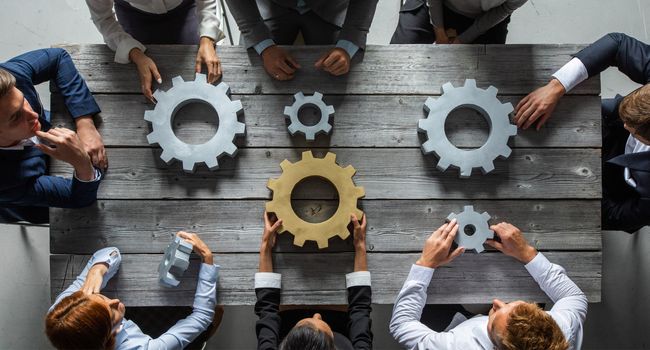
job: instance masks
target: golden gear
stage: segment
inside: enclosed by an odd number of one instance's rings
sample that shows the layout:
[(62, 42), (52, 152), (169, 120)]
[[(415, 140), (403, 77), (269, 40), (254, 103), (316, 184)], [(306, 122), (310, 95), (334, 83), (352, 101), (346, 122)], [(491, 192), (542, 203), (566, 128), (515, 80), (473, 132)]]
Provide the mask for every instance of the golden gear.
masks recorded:
[[(365, 195), (364, 187), (355, 187), (352, 177), (356, 171), (350, 164), (344, 168), (336, 164), (336, 157), (334, 153), (328, 152), (324, 158), (314, 158), (311, 151), (304, 151), (302, 155), (302, 160), (295, 163), (285, 159), (280, 165), (283, 171), (282, 175), (276, 179), (269, 179), (267, 187), (273, 191), (273, 199), (266, 203), (266, 211), (275, 213), (284, 222), (277, 232), (282, 233), (288, 231), (294, 235), (294, 245), (302, 247), (306, 240), (316, 241), (320, 249), (328, 247), (328, 241), (331, 237), (338, 236), (342, 239), (346, 239), (350, 235), (347, 227), (350, 221), (350, 214), (353, 213), (361, 220), (363, 212), (357, 208), (357, 200)], [(320, 177), (330, 182), (337, 189), (339, 200), (338, 207), (334, 215), (325, 221), (318, 223), (309, 223), (297, 216), (291, 205), (291, 194), (295, 186), (308, 177)]]

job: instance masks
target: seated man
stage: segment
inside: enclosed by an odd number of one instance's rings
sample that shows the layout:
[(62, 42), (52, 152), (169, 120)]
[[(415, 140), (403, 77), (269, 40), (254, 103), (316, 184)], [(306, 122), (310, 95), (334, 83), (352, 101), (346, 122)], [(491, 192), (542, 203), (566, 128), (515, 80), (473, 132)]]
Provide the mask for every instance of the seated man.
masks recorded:
[(124, 318), (126, 310), (125, 305), (118, 299), (111, 299), (99, 293), (118, 271), (121, 261), (121, 256), (117, 248), (105, 248), (96, 252), (76, 280), (56, 298), (45, 319), (46, 333), (52, 344), (58, 349), (183, 349), (211, 325), (215, 314), (217, 285), (219, 265), (214, 264), (212, 252), (202, 240), (195, 234), (180, 231), (177, 235), (193, 245), (193, 249), (201, 258), (202, 262), (199, 273), (192, 314), (178, 322), (158, 338), (154, 339), (143, 333), (135, 323)]
[(583, 292), (570, 280), (562, 267), (551, 263), (540, 253), (527, 243), (519, 229), (505, 222), (491, 227), (501, 241), (488, 240), (487, 244), (523, 263), (530, 274), (555, 304), (550, 311), (546, 312), (534, 304), (521, 301), (516, 301), (508, 303), (495, 299), (488, 316), (476, 316), (468, 320), (458, 313), (445, 332), (435, 332), (420, 322), (419, 319), (427, 299), (427, 289), (436, 268), (448, 263), (463, 253), (464, 248), (459, 247), (450, 253), (451, 246), (458, 229), (457, 221), (453, 220), (437, 229), (427, 240), (421, 256), (414, 265), (396, 300), (390, 325), (390, 331), (393, 337), (407, 349), (486, 349), (513, 350), (517, 349), (538, 350), (552, 350), (581, 349), (584, 323), (587, 311), (587, 299)]
[(563, 95), (581, 82), (613, 66), (637, 83), (645, 85), (624, 97), (618, 95), (613, 99), (605, 99), (602, 103), (603, 131), (603, 181), (602, 228), (609, 230), (622, 230), (632, 233), (650, 224), (650, 83), (650, 46), (621, 33), (610, 33), (576, 54), (574, 58), (555, 73), (549, 83), (526, 96), (517, 106), (515, 120), (518, 126), (526, 129), (535, 123), (538, 130), (549, 119), (559, 100)]
[[(44, 223), (48, 221), (48, 207), (76, 207), (87, 206), (95, 201), (101, 173), (108, 165), (101, 137), (95, 127), (92, 116), (100, 112), (99, 108), (67, 52), (62, 49), (43, 49), (26, 53), (0, 64), (0, 222), (29, 221), (33, 223)], [(49, 80), (53, 81), (76, 124), (77, 133), (64, 128), (50, 128), (49, 113), (43, 107), (34, 86)], [(74, 175), (72, 179), (50, 176), (46, 176), (48, 155), (74, 166)]]
[[(353, 213), (352, 217), (354, 245), (355, 249), (354, 272), (347, 274), (346, 279), (348, 294), (348, 306), (347, 315), (342, 312), (331, 312), (323, 319), (322, 314), (312, 311), (313, 317), (304, 316), (299, 320), (286, 314), (294, 311), (280, 312), (281, 274), (273, 273), (272, 256), (272, 249), (275, 244), (278, 229), (282, 223), (281, 219), (272, 223), (266, 212), (264, 216), (265, 226), (260, 251), (259, 273), (255, 274), (255, 290), (257, 297), (255, 311), (259, 318), (255, 326), (259, 350), (333, 350), (372, 349), (371, 314), (371, 298), (370, 275), (367, 269), (365, 238), (367, 224), (365, 214), (361, 223)], [(343, 318), (336, 314), (343, 313)], [(333, 323), (334, 318), (339, 322)], [(338, 333), (337, 330), (348, 334)]]
[(262, 57), (264, 68), (270, 76), (278, 80), (291, 80), (300, 65), (289, 53), (276, 45), (293, 45), (300, 32), (306, 45), (329, 45), (336, 44), (336, 47), (325, 52), (315, 63), (315, 67), (336, 76), (346, 74), (350, 68), (350, 61), (359, 49), (364, 49), (368, 33), (377, 5), (378, 0), (227, 0), (228, 6), (239, 27), (246, 48), (253, 48)]

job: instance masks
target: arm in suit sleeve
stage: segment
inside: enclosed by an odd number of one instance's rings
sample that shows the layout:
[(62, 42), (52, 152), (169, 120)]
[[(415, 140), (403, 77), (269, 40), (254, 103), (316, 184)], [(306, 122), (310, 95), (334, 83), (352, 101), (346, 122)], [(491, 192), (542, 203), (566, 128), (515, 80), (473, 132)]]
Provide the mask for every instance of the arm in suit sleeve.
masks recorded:
[(373, 335), (371, 329), (371, 321), (370, 314), (372, 310), (371, 305), (371, 286), (370, 272), (366, 271), (358, 271), (346, 275), (346, 282), (348, 294), (348, 314), (349, 318), (348, 329), (349, 339), (356, 350), (368, 350), (372, 349), (372, 345)]
[(647, 84), (650, 80), (650, 46), (643, 43), (627, 35), (620, 33), (611, 33), (606, 35), (591, 45), (582, 50), (575, 55), (585, 66), (590, 77), (600, 73), (609, 67), (614, 66), (634, 81), (640, 84)]
[(279, 310), (281, 290), (281, 275), (276, 273), (268, 272), (261, 272), (255, 274), (255, 289), (257, 300), (255, 307), (255, 313), (260, 318), (256, 322), (255, 328), (257, 337), (257, 350), (274, 350), (278, 348), (279, 342), (279, 334), (281, 326), (281, 319), (279, 315)]
[(629, 233), (635, 232), (644, 226), (650, 224), (650, 198), (645, 198), (637, 196), (621, 199), (603, 198), (603, 215), (607, 215), (605, 221), (609, 226), (602, 229), (608, 229), (623, 230)]
[(345, 21), (339, 35), (338, 40), (346, 40), (352, 43), (362, 49), (365, 49), (368, 32), (374, 16), (378, 0), (350, 0), (347, 10)]
[(244, 37), (245, 41), (245, 45), (247, 49), (252, 47), (263, 41), (271, 38), (270, 32), (263, 20), (260, 13), (255, 0), (227, 0), (227, 4), (238, 26), (241, 33)]

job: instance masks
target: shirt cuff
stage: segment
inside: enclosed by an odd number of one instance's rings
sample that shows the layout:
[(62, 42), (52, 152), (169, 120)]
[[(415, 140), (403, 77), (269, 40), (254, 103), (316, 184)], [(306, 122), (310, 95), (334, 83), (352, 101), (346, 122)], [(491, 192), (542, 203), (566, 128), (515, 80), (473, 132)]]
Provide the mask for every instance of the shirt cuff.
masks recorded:
[(217, 27), (210, 26), (201, 24), (199, 30), (199, 37), (207, 37), (215, 41), (215, 43), (225, 38), (225, 36), (223, 32)]
[(359, 271), (346, 274), (346, 288), (354, 287), (359, 286), (371, 286), (371, 275), (369, 271)]
[(588, 72), (581, 60), (575, 57), (552, 75), (552, 76), (558, 80), (564, 87), (567, 93), (574, 87), (588, 78)]
[(346, 40), (338, 40), (336, 44), (336, 47), (344, 49), (348, 54), (351, 59), (355, 54), (356, 54), (360, 47), (356, 45), (350, 41)]
[(114, 61), (117, 63), (126, 64), (130, 63), (129, 55), (130, 51), (134, 48), (139, 48), (142, 52), (146, 52), (146, 47), (138, 41), (132, 38), (133, 37), (128, 37), (119, 42), (115, 54)]
[(539, 251), (536, 256), (529, 263), (525, 265), (525, 267), (531, 276), (540, 276), (546, 272), (551, 266), (550, 261)]
[(121, 262), (121, 256), (119, 250), (115, 247), (108, 247), (100, 250), (94, 253), (89, 267), (91, 267), (99, 263), (105, 263), (108, 265), (108, 269), (107, 273), (104, 277), (104, 281), (102, 284), (102, 289), (105, 284), (117, 271)]
[(418, 265), (414, 263), (411, 268), (410, 272), (407, 278), (407, 281), (413, 281), (427, 285), (429, 284), (432, 278), (435, 269)]
[(262, 288), (274, 288), (281, 289), (281, 274), (277, 273), (269, 272), (259, 272), (255, 274), (255, 289)]
[(76, 170), (73, 174), (74, 177), (77, 181), (85, 183), (89, 183), (99, 181), (101, 178), (101, 173), (97, 168), (93, 168), (94, 170), (94, 175), (93, 179), (87, 181), (79, 179), (76, 174)]
[(215, 264), (211, 265), (203, 263), (202, 263), (200, 268), (199, 275), (199, 279), (202, 280), (213, 283), (217, 281), (219, 269), (220, 269), (220, 266)]
[(264, 50), (269, 47), (276, 44), (275, 43), (272, 39), (266, 39), (253, 46), (256, 52), (260, 55), (261, 55)]

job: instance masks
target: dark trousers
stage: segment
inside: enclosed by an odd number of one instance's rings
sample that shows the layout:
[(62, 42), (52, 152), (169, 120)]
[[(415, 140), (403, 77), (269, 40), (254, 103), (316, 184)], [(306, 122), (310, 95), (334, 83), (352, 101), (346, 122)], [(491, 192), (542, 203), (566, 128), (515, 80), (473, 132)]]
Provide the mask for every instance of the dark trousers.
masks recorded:
[[(407, 0), (403, 5), (400, 11), (398, 24), (390, 43), (393, 44), (430, 44), (436, 41), (433, 25), (430, 20), (429, 9), (425, 4), (424, 0)], [(507, 27), (510, 21), (510, 15), (508, 17), (472, 42), (466, 44), (505, 44), (508, 31)], [(474, 24), (475, 19), (463, 16), (443, 6), (443, 16), (445, 25), (445, 29), (455, 29), (458, 35), (462, 33)]]
[(117, 19), (123, 29), (135, 39), (144, 44), (178, 44), (197, 45), (199, 42), (198, 19), (195, 0), (184, 0), (179, 6), (164, 14), (153, 14), (139, 10), (123, 0), (115, 0), (114, 7)]
[[(324, 20), (312, 11), (302, 14), (295, 10), (291, 9), (279, 8), (276, 12), (282, 14), (265, 20), (265, 23), (271, 34), (271, 36), (275, 43), (281, 45), (293, 45), (300, 32), (304, 38), (305, 45), (330, 45), (335, 43), (341, 28)], [(271, 2), (272, 6), (280, 6)]]

